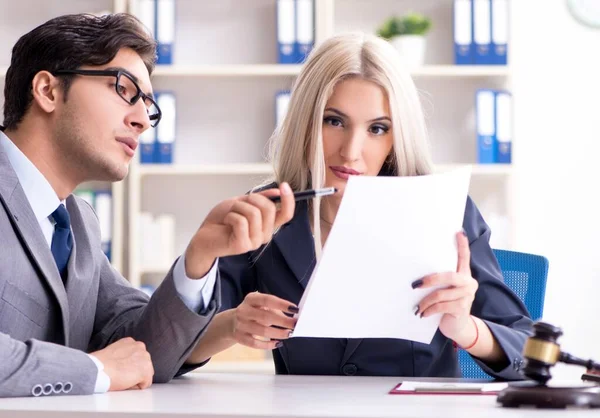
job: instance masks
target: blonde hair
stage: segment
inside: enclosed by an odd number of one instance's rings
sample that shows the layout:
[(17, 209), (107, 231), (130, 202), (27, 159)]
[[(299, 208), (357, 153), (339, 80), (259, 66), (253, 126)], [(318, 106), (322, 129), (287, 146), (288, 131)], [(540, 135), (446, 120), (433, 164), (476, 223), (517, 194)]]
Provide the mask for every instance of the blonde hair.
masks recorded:
[[(326, 169), (323, 152), (322, 125), (325, 106), (339, 81), (353, 77), (358, 77), (373, 82), (383, 88), (388, 97), (394, 135), (393, 148), (388, 160), (393, 169), (391, 175), (412, 176), (430, 174), (432, 166), (426, 125), (418, 92), (406, 66), (393, 46), (384, 40), (373, 35), (353, 32), (334, 36), (324, 42), (310, 54), (293, 86), (286, 116), (270, 138), (270, 158), (274, 168), (276, 183), (288, 182), (294, 191), (324, 187)], [(312, 205), (312, 212), (316, 255), (320, 256), (321, 248), (320, 213), (320, 199), (315, 199)]]

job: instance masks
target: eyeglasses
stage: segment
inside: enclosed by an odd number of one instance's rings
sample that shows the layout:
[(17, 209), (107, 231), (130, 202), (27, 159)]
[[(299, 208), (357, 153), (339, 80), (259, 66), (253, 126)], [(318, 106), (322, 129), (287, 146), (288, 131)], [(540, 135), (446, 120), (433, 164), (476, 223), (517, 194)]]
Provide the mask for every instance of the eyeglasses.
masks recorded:
[(156, 127), (162, 118), (162, 112), (153, 98), (143, 92), (131, 75), (124, 71), (120, 70), (82, 70), (59, 70), (52, 73), (55, 75), (72, 75), (95, 76), (112, 76), (116, 78), (115, 89), (116, 93), (125, 101), (133, 107), (141, 97), (146, 107), (150, 121), (151, 127)]

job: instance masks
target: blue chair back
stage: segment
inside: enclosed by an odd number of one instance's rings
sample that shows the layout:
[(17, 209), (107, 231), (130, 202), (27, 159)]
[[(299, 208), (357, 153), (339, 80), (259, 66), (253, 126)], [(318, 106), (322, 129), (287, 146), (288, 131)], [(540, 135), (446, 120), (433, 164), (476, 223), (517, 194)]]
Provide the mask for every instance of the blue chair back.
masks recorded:
[[(505, 283), (524, 303), (532, 319), (536, 320), (541, 318), (543, 314), (544, 301), (548, 268), (549, 264), (547, 259), (543, 256), (504, 250), (494, 250), (495, 255), (499, 263)], [(458, 349), (458, 358), (462, 373), (464, 378), (491, 379), (493, 378), (483, 371), (465, 350)]]

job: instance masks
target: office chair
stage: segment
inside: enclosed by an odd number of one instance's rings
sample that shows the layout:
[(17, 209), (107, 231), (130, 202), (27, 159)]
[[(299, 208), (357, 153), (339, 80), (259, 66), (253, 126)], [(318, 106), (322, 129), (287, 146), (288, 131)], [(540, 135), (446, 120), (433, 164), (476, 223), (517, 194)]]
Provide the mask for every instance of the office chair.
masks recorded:
[[(536, 320), (542, 317), (547, 276), (549, 263), (545, 257), (537, 255), (504, 250), (494, 250), (495, 255), (498, 260), (506, 285), (513, 290), (516, 294), (524, 303), (532, 319)], [(491, 379), (493, 378), (483, 371), (466, 351), (458, 348), (458, 358), (463, 377), (477, 379)]]

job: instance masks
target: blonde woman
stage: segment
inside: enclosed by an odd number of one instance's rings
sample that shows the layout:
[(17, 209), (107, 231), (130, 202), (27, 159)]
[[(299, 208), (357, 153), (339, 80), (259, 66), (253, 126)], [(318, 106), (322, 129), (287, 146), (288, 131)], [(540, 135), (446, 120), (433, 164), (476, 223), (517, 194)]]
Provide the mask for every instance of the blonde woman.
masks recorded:
[[(465, 348), (488, 373), (502, 379), (520, 379), (521, 351), (532, 322), (523, 303), (506, 287), (489, 243), (490, 231), (471, 199), (466, 204), (463, 232), (457, 234), (458, 266), (456, 272), (441, 272), (416, 281), (412, 288), (444, 285), (421, 301), (415, 311), (415, 315), (443, 314), (438, 331), (430, 345), (395, 339), (338, 339), (288, 338), (296, 322), (290, 315), (298, 311), (297, 306), (336, 216), (349, 175), (415, 176), (431, 173), (431, 165), (426, 129), (417, 91), (406, 68), (392, 47), (382, 39), (362, 34), (346, 34), (330, 38), (312, 53), (295, 83), (286, 119), (273, 136), (273, 159), (276, 177), (270, 188), (287, 181), (294, 191), (333, 186), (340, 191), (335, 195), (310, 202), (298, 202), (293, 219), (273, 236), (273, 241), (253, 252), (219, 259), (223, 308), (211, 325), (194, 360), (200, 362), (236, 343), (260, 349), (273, 349), (276, 372), (282, 374), (437, 376), (461, 376), (455, 346)], [(364, 286), (369, 286), (369, 278), (365, 277)], [(250, 223), (249, 230), (257, 227)]]

